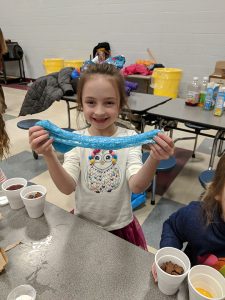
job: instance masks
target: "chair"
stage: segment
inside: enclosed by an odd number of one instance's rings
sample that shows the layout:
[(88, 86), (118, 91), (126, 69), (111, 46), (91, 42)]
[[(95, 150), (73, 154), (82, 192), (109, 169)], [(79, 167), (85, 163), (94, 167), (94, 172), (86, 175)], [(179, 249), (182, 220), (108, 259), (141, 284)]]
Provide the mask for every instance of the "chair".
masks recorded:
[(215, 175), (215, 170), (206, 170), (202, 172), (199, 176), (199, 180), (203, 188), (206, 189), (208, 184), (212, 181)]
[(185, 123), (184, 123), (186, 127), (191, 128), (189, 129), (194, 129), (194, 133), (196, 134), (195, 137), (190, 137), (178, 138), (174, 140), (174, 143), (178, 142), (176, 141), (185, 140), (189, 140), (194, 139), (195, 141), (193, 150), (192, 154), (192, 158), (195, 158), (195, 154), (197, 143), (198, 136), (202, 130), (208, 130), (208, 128), (194, 124), (187, 122)]
[[(17, 127), (24, 130), (28, 130), (28, 129), (36, 124), (36, 122), (40, 121), (40, 119), (26, 119), (28, 120), (23, 120), (18, 122), (17, 125)], [(34, 159), (38, 159), (38, 154), (34, 151), (32, 150), (33, 155)], [(67, 131), (72, 132), (75, 130), (71, 128), (61, 128)]]
[[(38, 119), (25, 119), (27, 120), (22, 120), (17, 123), (17, 127), (24, 130), (28, 130), (30, 127), (34, 126), (36, 122), (41, 121)], [(32, 150), (33, 155), (34, 159), (38, 159), (38, 154), (34, 151)]]
[[(155, 196), (156, 188), (157, 178), (157, 174), (161, 172), (165, 172), (170, 170), (176, 166), (176, 160), (174, 156), (171, 156), (169, 159), (165, 160), (161, 160), (156, 170), (156, 172), (153, 178), (151, 188), (152, 193), (151, 200), (151, 204), (154, 205), (155, 203)], [(145, 162), (149, 155), (149, 152), (143, 152), (142, 157), (143, 164)]]

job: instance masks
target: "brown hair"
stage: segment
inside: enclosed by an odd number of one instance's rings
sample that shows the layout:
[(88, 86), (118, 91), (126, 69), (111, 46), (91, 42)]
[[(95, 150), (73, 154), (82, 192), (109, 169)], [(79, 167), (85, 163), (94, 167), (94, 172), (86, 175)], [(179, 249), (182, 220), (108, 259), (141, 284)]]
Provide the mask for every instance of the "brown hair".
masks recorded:
[(0, 160), (1, 160), (8, 155), (9, 151), (9, 138), (7, 133), (5, 129), (5, 122), (4, 122), (2, 113), (0, 113), (0, 144)]
[(202, 197), (203, 216), (205, 217), (206, 223), (207, 225), (213, 222), (213, 217), (216, 211), (217, 212), (218, 212), (220, 216), (222, 213), (222, 207), (220, 199), (217, 199), (217, 197), (221, 197), (222, 195), (225, 183), (225, 153), (220, 159), (217, 166), (213, 180), (209, 185), (205, 193)]
[(0, 29), (0, 59), (2, 55), (8, 52), (7, 46), (5, 42), (5, 41), (1, 28)]
[(92, 77), (96, 75), (102, 75), (110, 79), (117, 90), (119, 95), (119, 105), (120, 109), (127, 107), (128, 109), (127, 97), (125, 91), (125, 82), (123, 77), (115, 66), (105, 63), (102, 64), (95, 64), (89, 65), (87, 69), (83, 72), (81, 76), (78, 84), (77, 101), (78, 107), (78, 111), (82, 111), (82, 96), (83, 88), (86, 82)]

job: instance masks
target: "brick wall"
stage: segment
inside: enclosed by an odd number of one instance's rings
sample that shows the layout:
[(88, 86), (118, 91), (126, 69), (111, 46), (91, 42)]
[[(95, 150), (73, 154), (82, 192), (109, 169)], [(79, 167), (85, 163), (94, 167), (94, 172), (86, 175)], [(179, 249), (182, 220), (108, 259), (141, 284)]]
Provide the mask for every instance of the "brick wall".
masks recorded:
[(50, 57), (61, 57), (65, 59), (88, 59), (94, 46), (101, 41), (110, 41), (113, 55), (122, 54), (126, 57), (127, 65), (135, 62), (139, 58), (148, 59), (146, 48), (151, 48), (159, 62), (168, 67), (177, 67), (182, 69), (184, 73), (181, 86), (181, 97), (185, 94), (186, 85), (194, 75), (201, 77), (211, 74), (214, 70), (215, 62), (219, 60), (225, 60), (225, 0), (214, 1), (208, 0), (139, 0), (92, 0), (66, 0), (62, 1), (58, 0), (22, 0), (18, 1), (14, 0), (8, 1), (2, 0), (0, 13), (1, 27), (6, 37), (19, 42), (25, 53), (24, 63), (27, 77), (36, 78), (44, 74), (42, 59)]

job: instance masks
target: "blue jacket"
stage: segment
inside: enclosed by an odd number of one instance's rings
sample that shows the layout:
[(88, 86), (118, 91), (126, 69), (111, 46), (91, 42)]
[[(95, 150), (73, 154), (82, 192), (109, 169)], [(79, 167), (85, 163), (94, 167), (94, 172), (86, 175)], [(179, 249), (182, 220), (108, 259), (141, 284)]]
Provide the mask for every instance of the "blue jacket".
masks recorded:
[(224, 272), (225, 270), (225, 223), (216, 211), (214, 215), (214, 222), (206, 227), (202, 213), (201, 201), (193, 201), (188, 205), (180, 209), (174, 213), (164, 222), (160, 245), (161, 248), (168, 246), (174, 247), (179, 249), (183, 249), (183, 243), (187, 242), (187, 246), (185, 252), (188, 256), (192, 265), (198, 264), (199, 263), (212, 265), (216, 263), (216, 258), (218, 258), (224, 262)]

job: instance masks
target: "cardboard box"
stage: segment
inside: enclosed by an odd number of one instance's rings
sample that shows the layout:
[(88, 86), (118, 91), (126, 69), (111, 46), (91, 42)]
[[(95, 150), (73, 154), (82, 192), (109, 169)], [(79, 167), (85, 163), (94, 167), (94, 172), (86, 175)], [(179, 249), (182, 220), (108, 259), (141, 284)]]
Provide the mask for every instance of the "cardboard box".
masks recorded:
[(220, 84), (220, 85), (225, 87), (225, 61), (220, 61), (216, 62), (215, 70), (213, 74), (209, 76), (209, 80), (210, 82), (214, 82)]

